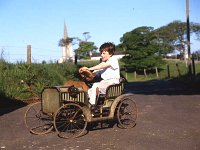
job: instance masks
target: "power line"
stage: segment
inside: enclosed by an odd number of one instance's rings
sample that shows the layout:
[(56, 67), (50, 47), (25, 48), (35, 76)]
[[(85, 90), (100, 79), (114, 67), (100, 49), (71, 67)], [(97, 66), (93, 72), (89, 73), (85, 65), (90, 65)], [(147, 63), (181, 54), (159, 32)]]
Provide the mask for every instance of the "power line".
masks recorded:
[[(32, 49), (41, 50), (49, 51), (53, 51), (57, 52), (60, 50), (54, 50), (54, 48), (44, 48), (36, 47), (32, 46)], [(10, 48), (21, 48), (25, 49), (28, 47), (26, 46), (19, 46), (5, 45), (0, 45), (1, 48), (7, 48), (5, 47)]]

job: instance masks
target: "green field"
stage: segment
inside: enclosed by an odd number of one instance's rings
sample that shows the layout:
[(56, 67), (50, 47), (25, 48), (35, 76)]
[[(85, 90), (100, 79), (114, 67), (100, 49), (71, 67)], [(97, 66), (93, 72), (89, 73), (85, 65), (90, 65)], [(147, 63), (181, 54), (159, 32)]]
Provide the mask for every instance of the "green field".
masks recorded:
[[(167, 61), (166, 60), (166, 65), (164, 65), (159, 69), (158, 70), (158, 75), (157, 77), (156, 70), (148, 71), (146, 73), (147, 76), (144, 75), (144, 72), (134, 73), (136, 72), (130, 72), (128, 73), (124, 71), (122, 71), (122, 74), (126, 77), (129, 82), (140, 81), (153, 80), (157, 80), (157, 79), (161, 80), (170, 79), (178, 78), (182, 78), (186, 76), (188, 72), (188, 66), (184, 61), (180, 61), (171, 60)], [(195, 63), (195, 69), (196, 75), (200, 73), (200, 63)], [(191, 66), (192, 68), (192, 65)]]

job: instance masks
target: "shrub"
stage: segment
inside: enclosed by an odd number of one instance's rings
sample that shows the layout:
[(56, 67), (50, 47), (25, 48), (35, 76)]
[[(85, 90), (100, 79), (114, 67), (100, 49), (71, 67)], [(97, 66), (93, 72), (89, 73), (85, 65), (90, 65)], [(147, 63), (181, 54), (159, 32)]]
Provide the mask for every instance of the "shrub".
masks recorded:
[(7, 63), (4, 61), (0, 61), (0, 92), (8, 97), (16, 99), (25, 99), (33, 97), (40, 97), (40, 94), (44, 86), (48, 86), (61, 85), (67, 80), (74, 80), (77, 78), (75, 75), (77, 71), (77, 67), (75, 65), (67, 63), (65, 64), (31, 64), (29, 65), (24, 63), (12, 64)]

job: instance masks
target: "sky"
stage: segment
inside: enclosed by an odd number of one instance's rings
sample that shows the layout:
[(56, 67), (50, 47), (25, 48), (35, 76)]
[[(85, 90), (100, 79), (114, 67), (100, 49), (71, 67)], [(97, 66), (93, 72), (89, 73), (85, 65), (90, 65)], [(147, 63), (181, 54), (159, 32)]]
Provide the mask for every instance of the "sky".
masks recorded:
[[(105, 42), (114, 42), (116, 45), (120, 43), (120, 39), (125, 33), (142, 26), (151, 26), (155, 29), (177, 20), (186, 22), (186, 0), (56, 0), (0, 0), (0, 46), (1, 58), (3, 57), (7, 61), (13, 63), (26, 61), (27, 45), (31, 45), (32, 58), (32, 62), (39, 63), (43, 61), (56, 61), (62, 57), (62, 48), (58, 46), (59, 39), (63, 38), (64, 26), (64, 22), (66, 22), (67, 29), (69, 37), (79, 37), (80, 39), (84, 39), (83, 33), (88, 32), (91, 37), (89, 41), (94, 42), (98, 48)], [(200, 0), (189, 0), (189, 16), (190, 22), (200, 23)], [(192, 39), (191, 37), (191, 51), (193, 52), (200, 49), (200, 42)], [(77, 49), (77, 45), (73, 45), (73, 49)]]

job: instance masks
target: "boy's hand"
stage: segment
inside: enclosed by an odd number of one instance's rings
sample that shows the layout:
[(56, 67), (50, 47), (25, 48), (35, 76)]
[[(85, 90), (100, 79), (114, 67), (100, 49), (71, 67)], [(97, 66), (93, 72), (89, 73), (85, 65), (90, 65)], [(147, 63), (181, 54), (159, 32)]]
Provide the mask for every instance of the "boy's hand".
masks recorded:
[(79, 73), (81, 73), (89, 69), (86, 67), (82, 67), (79, 69)]

